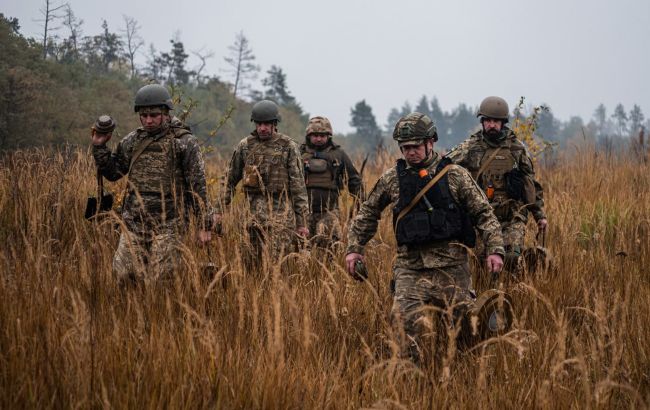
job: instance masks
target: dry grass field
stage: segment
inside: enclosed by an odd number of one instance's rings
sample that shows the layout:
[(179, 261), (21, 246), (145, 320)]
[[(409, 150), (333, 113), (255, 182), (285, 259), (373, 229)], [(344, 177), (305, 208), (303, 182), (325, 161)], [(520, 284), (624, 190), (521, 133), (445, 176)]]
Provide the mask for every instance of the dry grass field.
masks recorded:
[[(399, 358), (389, 316), (391, 299), (388, 287), (395, 246), (387, 217), (367, 251), (370, 280), (362, 284), (351, 281), (342, 269), (343, 254), (331, 265), (305, 251), (289, 255), (282, 261), (265, 260), (263, 272), (246, 272), (242, 263), (244, 210), (237, 205), (227, 214), (222, 237), (213, 241), (209, 251), (199, 248), (190, 238), (175, 282), (122, 291), (111, 276), (111, 260), (118, 238), (111, 219), (93, 225), (82, 218), (87, 194), (93, 193), (93, 168), (89, 151), (68, 149), (54, 153), (36, 150), (6, 154), (0, 162), (0, 408), (391, 408), (649, 408), (650, 399), (650, 167), (628, 155), (606, 156), (586, 147), (571, 154), (560, 154), (553, 167), (538, 167), (539, 178), (545, 187), (550, 229), (546, 240), (559, 269), (531, 276), (509, 288), (515, 302), (516, 320), (513, 331), (469, 351), (441, 359), (449, 378), (427, 365), (419, 368)], [(363, 179), (369, 188), (390, 160), (368, 165)], [(200, 267), (210, 260), (222, 269), (206, 279)], [(218, 180), (226, 164), (209, 163), (209, 178)], [(342, 214), (347, 215), (349, 198), (345, 196)], [(534, 244), (534, 226), (530, 223), (530, 245)], [(216, 182), (211, 196), (218, 197)], [(120, 185), (109, 185), (117, 194)]]

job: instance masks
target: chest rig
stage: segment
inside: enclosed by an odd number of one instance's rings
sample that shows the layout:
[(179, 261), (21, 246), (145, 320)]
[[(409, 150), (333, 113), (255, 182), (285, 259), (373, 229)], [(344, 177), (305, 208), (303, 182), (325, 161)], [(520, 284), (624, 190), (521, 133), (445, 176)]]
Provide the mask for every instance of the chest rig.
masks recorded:
[(509, 198), (508, 191), (508, 175), (514, 170), (518, 169), (517, 159), (513, 155), (510, 142), (507, 146), (491, 147), (484, 151), (479, 163), (477, 169), (472, 171), (472, 175), (479, 185), (484, 191), (491, 202), (504, 202)]
[(332, 147), (329, 147), (322, 151), (318, 151), (311, 148), (306, 148), (302, 156), (305, 175), (305, 180), (307, 188), (316, 188), (332, 190), (339, 190), (338, 178), (342, 164), (335, 154), (332, 151)]
[(251, 193), (259, 193), (278, 194), (284, 191), (288, 191), (289, 175), (289, 159), (291, 148), (289, 139), (274, 136), (270, 141), (261, 141), (255, 136), (249, 136), (246, 147), (243, 177), (243, 185), (246, 190)]
[[(447, 173), (442, 177), (406, 215), (395, 226), (397, 218), (401, 211), (406, 208), (415, 197), (430, 180), (429, 176), (422, 178), (412, 169), (407, 169), (406, 160), (400, 159), (397, 163), (397, 170), (399, 189), (399, 199), (393, 210), (393, 224), (398, 245), (423, 245), (438, 241), (448, 241), (457, 240), (471, 247), (475, 246), (475, 233), (469, 218), (456, 203), (451, 195)], [(436, 168), (436, 174), (450, 163), (448, 160), (442, 160)]]
[(175, 140), (190, 132), (186, 130), (179, 131), (171, 127), (165, 134), (154, 139), (133, 163), (129, 172), (129, 190), (132, 194), (137, 191), (140, 195), (156, 195), (168, 199), (182, 194), (184, 181), (180, 155), (175, 144)]

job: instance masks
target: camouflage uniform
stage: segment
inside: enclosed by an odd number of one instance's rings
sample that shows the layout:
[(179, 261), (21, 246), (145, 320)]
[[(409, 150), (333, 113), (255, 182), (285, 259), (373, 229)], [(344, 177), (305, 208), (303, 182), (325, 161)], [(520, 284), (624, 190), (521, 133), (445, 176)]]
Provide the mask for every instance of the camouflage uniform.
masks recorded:
[(227, 177), (225, 203), (226, 207), (231, 203), (237, 184), (241, 181), (248, 203), (252, 218), (247, 227), (253, 247), (255, 262), (260, 260), (264, 244), (268, 244), (270, 253), (274, 259), (290, 250), (295, 236), (294, 232), (297, 227), (306, 227), (306, 219), (308, 211), (307, 195), (298, 144), (287, 136), (276, 132), (267, 140), (260, 139), (255, 131), (251, 135), (241, 140), (234, 152), (230, 162)]
[[(506, 253), (506, 268), (515, 273), (519, 273), (522, 267), (522, 260), (521, 255), (524, 248), (524, 240), (529, 211), (536, 221), (546, 218), (543, 208), (544, 204), (542, 187), (535, 179), (535, 175), (532, 160), (523, 143), (518, 139), (513, 131), (504, 125), (502, 131), (503, 139), (499, 142), (485, 137), (483, 131), (478, 132), (452, 150), (446, 157), (455, 163), (469, 170), (472, 176), (483, 190), (487, 192), (488, 187), (492, 189), (490, 202), (500, 223), (504, 240)], [(524, 185), (527, 193), (516, 199), (511, 198), (507, 191), (505, 174), (514, 169), (520, 170), (525, 177)], [(497, 148), (501, 148), (479, 177), (478, 173), (481, 168), (494, 153)]]
[[(454, 320), (459, 320), (472, 305), (471, 278), (468, 266), (468, 249), (457, 241), (442, 240), (415, 246), (403, 245), (397, 247), (397, 257), (394, 264), (394, 298), (391, 312), (394, 318), (401, 321), (405, 333), (409, 339), (407, 352), (415, 361), (419, 360), (418, 347), (423, 331), (420, 320), (425, 316), (424, 310), (428, 304), (443, 309), (454, 307)], [(498, 223), (486, 198), (466, 170), (452, 164), (446, 176), (452, 201), (461, 208), (481, 234), (490, 254), (503, 254), (503, 244)], [(397, 167), (393, 167), (382, 175), (364, 202), (349, 231), (347, 253), (362, 253), (365, 246), (375, 233), (383, 210), (391, 204), (394, 208), (399, 201), (400, 191)], [(431, 159), (423, 165), (432, 176), (442, 159), (434, 152)], [(419, 168), (408, 166), (405, 172), (417, 174)]]
[[(182, 235), (188, 222), (189, 213), (194, 214), (202, 225), (202, 229), (209, 230), (212, 221), (207, 194), (204, 163), (197, 139), (176, 121), (174, 125), (164, 124), (158, 131), (150, 134), (141, 127), (130, 133), (121, 141), (113, 154), (105, 145), (93, 146), (93, 156), (102, 175), (110, 181), (116, 181), (128, 174), (128, 187), (122, 209), (122, 215), (126, 230), (122, 232), (113, 263), (113, 271), (119, 280), (170, 278), (179, 256)], [(134, 155), (144, 140), (153, 140), (135, 161), (131, 164)]]
[(361, 178), (347, 154), (337, 145), (330, 141), (324, 146), (318, 147), (308, 143), (301, 145), (300, 149), (304, 166), (306, 187), (309, 199), (309, 205), (310, 211), (308, 221), (308, 226), (310, 233), (310, 238), (316, 246), (323, 247), (338, 242), (341, 238), (340, 212), (338, 203), (339, 193), (346, 178), (349, 193), (360, 199), (362, 195), (362, 189)]

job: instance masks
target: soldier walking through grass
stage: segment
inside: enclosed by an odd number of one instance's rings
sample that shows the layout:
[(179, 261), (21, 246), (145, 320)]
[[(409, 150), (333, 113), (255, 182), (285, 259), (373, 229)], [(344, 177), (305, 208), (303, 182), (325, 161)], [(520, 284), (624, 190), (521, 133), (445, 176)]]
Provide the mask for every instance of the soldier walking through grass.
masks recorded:
[[(308, 237), (309, 233), (307, 226), (308, 203), (301, 158), (298, 144), (289, 137), (278, 132), (277, 128), (280, 118), (278, 106), (270, 100), (262, 100), (252, 107), (251, 120), (255, 125), (255, 130), (248, 136), (242, 139), (235, 149), (228, 169), (224, 202), (229, 207), (240, 180), (252, 218), (246, 226), (252, 248), (249, 262), (258, 267), (266, 247), (273, 260), (292, 250), (296, 235), (303, 238)], [(222, 216), (220, 213), (215, 220), (220, 221)]]
[(105, 144), (112, 136), (94, 131), (92, 138), (94, 160), (101, 174), (112, 182), (126, 176), (128, 180), (122, 210), (124, 226), (113, 261), (113, 272), (120, 281), (170, 279), (179, 260), (182, 235), (186, 230), (190, 214), (194, 215), (199, 224), (198, 239), (201, 244), (211, 240), (211, 228), (212, 218), (207, 193), (204, 163), (197, 140), (188, 129), (177, 122), (171, 123), (170, 111), (174, 109), (171, 97), (166, 88), (157, 84), (150, 84), (139, 89), (135, 96), (134, 110), (138, 114), (142, 126), (130, 133), (118, 143), (115, 151), (111, 152)]
[(490, 96), (482, 101), (477, 115), (480, 119), (482, 129), (452, 150), (446, 157), (467, 169), (487, 196), (500, 223), (505, 245), (505, 270), (516, 276), (522, 273), (524, 242), (529, 213), (531, 212), (541, 232), (547, 228), (547, 220), (544, 212), (543, 191), (541, 185), (536, 181), (532, 160), (525, 146), (507, 125), (509, 118), (509, 109), (506, 101), (499, 97)]
[(347, 271), (356, 279), (361, 280), (357, 266), (364, 258), (363, 253), (366, 245), (376, 232), (382, 212), (387, 206), (391, 206), (393, 225), (398, 247), (393, 269), (394, 289), (392, 317), (405, 337), (402, 341), (404, 355), (416, 362), (420, 361), (425, 331), (423, 325), (425, 316), (430, 308), (454, 312), (445, 320), (451, 329), (465, 323), (466, 312), (471, 308), (474, 300), (470, 292), (472, 287), (467, 246), (473, 247), (476, 227), (488, 249), (486, 261), (488, 271), (499, 272), (503, 264), (503, 244), (498, 222), (485, 196), (466, 170), (443, 159), (432, 149), (438, 138), (435, 125), (427, 115), (415, 112), (400, 119), (395, 125), (393, 137), (399, 144), (403, 157), (395, 166), (384, 172), (361, 207), (349, 230), (346, 263)]
[(331, 248), (342, 239), (341, 234), (339, 202), (340, 191), (346, 181), (350, 193), (357, 201), (361, 200), (362, 192), (361, 177), (348, 156), (343, 149), (332, 141), (332, 127), (330, 121), (324, 117), (319, 116), (309, 119), (306, 130), (305, 143), (300, 146), (304, 167), (305, 179), (309, 201), (309, 217), (308, 226), (312, 243), (319, 248)]

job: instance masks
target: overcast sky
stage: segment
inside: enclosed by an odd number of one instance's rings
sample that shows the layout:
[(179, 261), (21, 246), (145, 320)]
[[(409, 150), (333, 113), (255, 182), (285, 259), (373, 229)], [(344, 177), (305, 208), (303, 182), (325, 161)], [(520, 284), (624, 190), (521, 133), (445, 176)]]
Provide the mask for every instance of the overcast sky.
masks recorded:
[[(599, 103), (605, 103), (610, 114), (617, 103), (623, 103), (628, 113), (634, 103), (640, 105), (646, 117), (650, 117), (650, 0), (552, 0), (538, 1), (516, 0), (400, 0), (330, 0), (326, 1), (294, 0), (137, 1), (131, 0), (94, 1), (68, 0), (75, 14), (84, 20), (84, 35), (99, 34), (102, 19), (106, 19), (112, 32), (123, 28), (123, 15), (134, 16), (142, 26), (141, 33), (147, 44), (153, 43), (158, 50), (169, 50), (169, 38), (178, 32), (187, 50), (213, 50), (216, 56), (209, 61), (207, 70), (226, 79), (224, 57), (237, 32), (243, 30), (262, 69), (261, 78), (273, 63), (286, 72), (289, 89), (308, 113), (329, 116), (336, 131), (348, 132), (350, 108), (363, 98), (371, 105), (380, 125), (384, 127), (389, 110), (409, 100), (414, 105), (422, 95), (437, 96), (443, 109), (448, 111), (462, 101), (474, 107), (487, 95), (501, 95), (512, 105), (523, 95), (530, 104), (549, 104), (558, 118), (565, 120), (577, 114), (588, 120)], [(0, 12), (20, 20), (23, 35), (37, 37), (41, 31), (41, 23), (37, 22), (44, 0), (1, 0)], [(198, 66), (198, 60), (191, 58), (190, 67)]]

